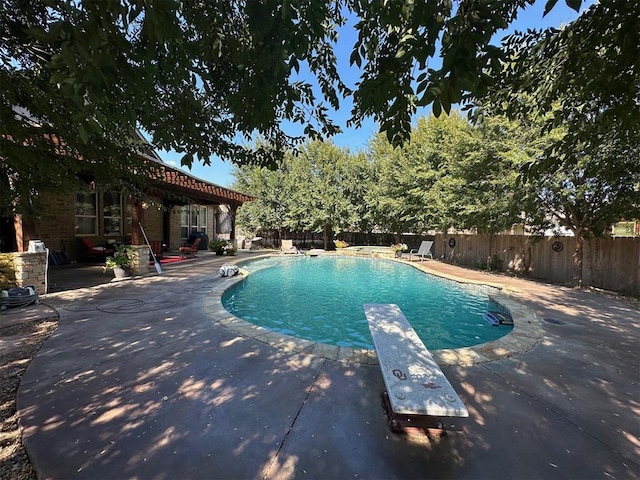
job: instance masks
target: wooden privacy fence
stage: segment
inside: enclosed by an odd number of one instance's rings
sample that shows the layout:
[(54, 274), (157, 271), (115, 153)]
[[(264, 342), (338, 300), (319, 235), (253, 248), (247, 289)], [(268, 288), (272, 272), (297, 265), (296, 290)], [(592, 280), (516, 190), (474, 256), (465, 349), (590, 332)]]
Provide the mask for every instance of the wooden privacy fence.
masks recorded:
[[(435, 234), (434, 258), (439, 258), (448, 262), (466, 266), (486, 268), (488, 262), (501, 263), (503, 271), (510, 271), (522, 275), (528, 268), (530, 277), (562, 284), (571, 284), (573, 272), (573, 258), (576, 242), (575, 237), (536, 237), (520, 235), (483, 235)], [(606, 237), (592, 239), (584, 242), (583, 269), (583, 284), (598, 288), (637, 296), (640, 295), (640, 237)]]
[[(571, 285), (573, 275), (573, 256), (576, 242), (574, 237), (537, 237), (522, 235), (440, 234), (422, 236), (403, 233), (402, 240), (410, 248), (418, 248), (422, 240), (434, 240), (433, 257), (447, 262), (475, 268), (487, 268), (487, 262), (501, 263), (501, 270), (554, 283)], [(604, 237), (584, 241), (583, 284), (589, 286), (636, 296), (640, 296), (640, 237)], [(342, 232), (337, 237), (353, 245), (367, 245), (388, 246), (395, 242), (395, 236), (387, 233), (370, 233)], [(293, 239), (296, 246), (323, 248), (323, 233), (287, 232), (285, 238)], [(280, 247), (280, 240), (277, 232), (261, 232), (264, 246)]]

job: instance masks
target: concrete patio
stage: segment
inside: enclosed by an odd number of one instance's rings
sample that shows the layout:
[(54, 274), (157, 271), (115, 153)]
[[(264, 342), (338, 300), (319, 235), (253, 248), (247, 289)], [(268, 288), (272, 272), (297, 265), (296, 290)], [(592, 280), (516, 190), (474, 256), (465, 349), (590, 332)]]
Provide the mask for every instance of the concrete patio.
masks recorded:
[(239, 333), (213, 320), (204, 307), (206, 300), (221, 293), (231, 279), (217, 277), (217, 268), (231, 259), (204, 254), (197, 261), (165, 267), (163, 274), (66, 290), (60, 276), (55, 281), (60, 291), (43, 297), (38, 309), (59, 312), (59, 328), (39, 352), (23, 378), (18, 394), (18, 408), (24, 432), (24, 443), (41, 479), (101, 478), (345, 479), (350, 478), (381, 479), (435, 478), (474, 479), (553, 479), (640, 478), (640, 313), (636, 302), (601, 294), (471, 271), (433, 261), (424, 262), (427, 268), (450, 276), (503, 285), (506, 293), (533, 310), (543, 334), (533, 348), (509, 357), (468, 366), (443, 366), (443, 370), (471, 413), (469, 418), (448, 418), (449, 436), (437, 440), (418, 435), (402, 436), (390, 432), (379, 402), (383, 384), (378, 365), (332, 360), (316, 355), (288, 351)]

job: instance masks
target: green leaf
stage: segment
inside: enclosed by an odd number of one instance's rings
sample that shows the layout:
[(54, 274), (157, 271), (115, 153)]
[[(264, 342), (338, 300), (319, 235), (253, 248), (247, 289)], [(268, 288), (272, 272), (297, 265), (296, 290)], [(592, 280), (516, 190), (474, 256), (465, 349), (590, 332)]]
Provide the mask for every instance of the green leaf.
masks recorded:
[(442, 112), (442, 107), (440, 102), (438, 99), (434, 99), (432, 106), (432, 112), (435, 117), (440, 117), (440, 116)]
[(571, 8), (577, 12), (579, 12), (581, 5), (583, 0), (566, 0), (566, 4)]
[(79, 125), (79, 135), (83, 143), (86, 144), (88, 143), (89, 135), (87, 130), (84, 124)]
[(545, 16), (553, 9), (556, 4), (558, 0), (547, 0), (547, 2), (545, 5), (543, 16)]
[(350, 66), (354, 65), (355, 64), (359, 67), (361, 67), (361, 57), (358, 52), (357, 50), (353, 50), (353, 51), (350, 57)]
[(193, 155), (191, 154), (185, 154), (181, 159), (181, 165), (184, 166), (191, 168), (191, 167), (193, 164)]

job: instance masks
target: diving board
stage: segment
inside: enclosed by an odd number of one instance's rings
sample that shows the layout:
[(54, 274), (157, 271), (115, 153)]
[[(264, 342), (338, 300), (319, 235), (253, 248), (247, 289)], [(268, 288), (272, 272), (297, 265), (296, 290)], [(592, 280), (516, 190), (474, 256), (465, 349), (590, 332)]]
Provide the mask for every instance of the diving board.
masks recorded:
[[(401, 423), (416, 424), (420, 416), (435, 417), (448, 416), (469, 417), (467, 409), (432, 356), (409, 323), (399, 307), (394, 304), (365, 304), (364, 308), (387, 392), (383, 396), (383, 401), (392, 429), (398, 431)], [(442, 423), (432, 418), (437, 425), (436, 430), (440, 430), (444, 434)]]

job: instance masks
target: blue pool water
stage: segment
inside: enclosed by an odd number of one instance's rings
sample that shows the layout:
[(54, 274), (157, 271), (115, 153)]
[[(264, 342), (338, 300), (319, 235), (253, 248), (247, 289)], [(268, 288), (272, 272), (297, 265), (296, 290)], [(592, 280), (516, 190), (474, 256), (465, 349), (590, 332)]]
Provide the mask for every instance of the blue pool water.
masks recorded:
[(272, 330), (314, 341), (341, 346), (372, 349), (373, 345), (363, 308), (364, 303), (397, 303), (428, 349), (444, 349), (465, 347), (497, 339), (510, 331), (512, 327), (504, 325), (496, 327), (490, 325), (482, 318), (489, 308), (488, 294), (492, 287), (466, 285), (423, 273), (415, 268), (391, 260), (332, 256), (283, 256), (254, 260), (241, 266), (251, 273), (246, 279), (230, 288), (223, 296), (223, 306), (237, 317)]

